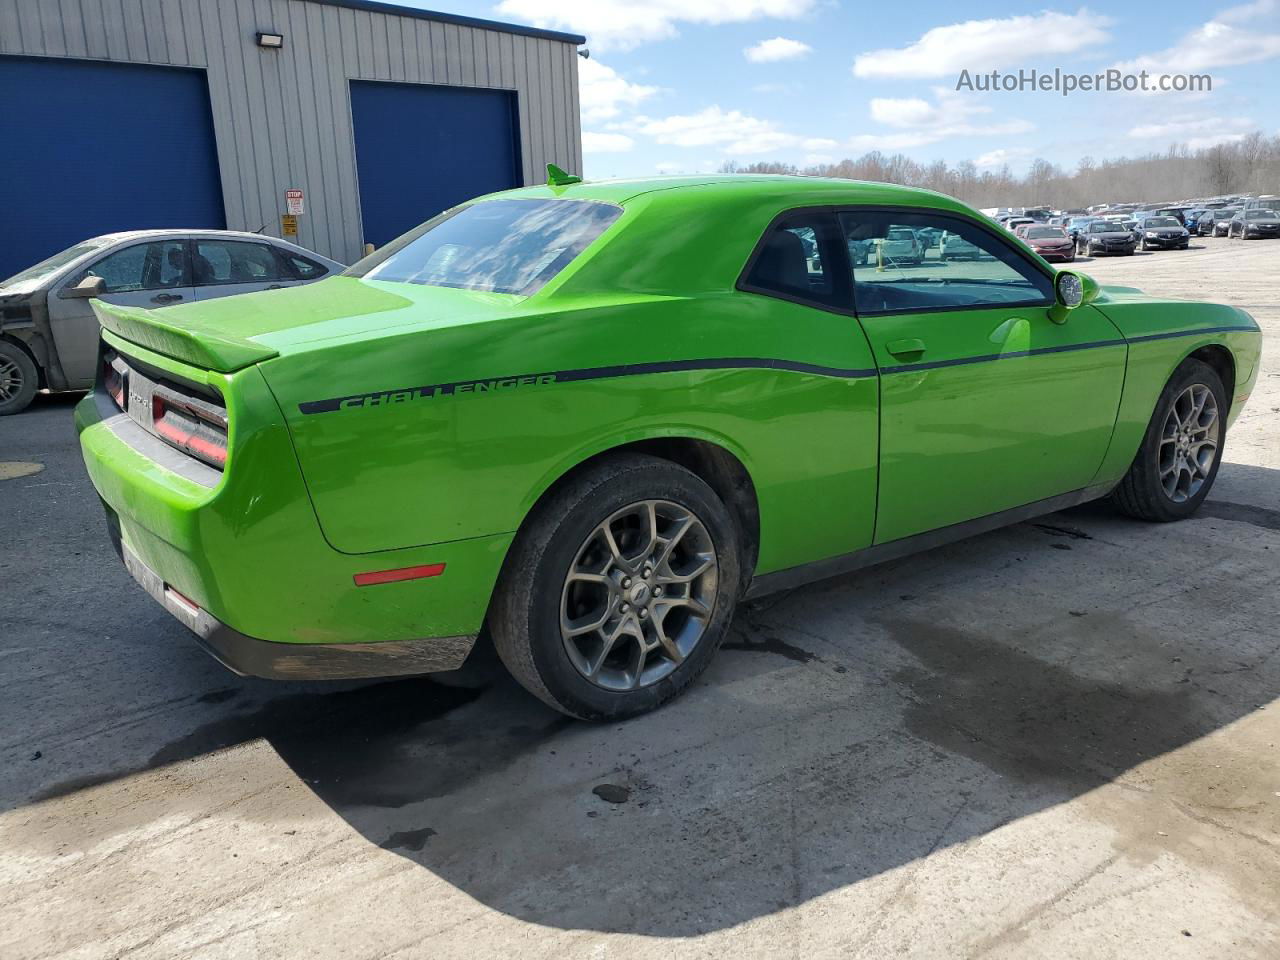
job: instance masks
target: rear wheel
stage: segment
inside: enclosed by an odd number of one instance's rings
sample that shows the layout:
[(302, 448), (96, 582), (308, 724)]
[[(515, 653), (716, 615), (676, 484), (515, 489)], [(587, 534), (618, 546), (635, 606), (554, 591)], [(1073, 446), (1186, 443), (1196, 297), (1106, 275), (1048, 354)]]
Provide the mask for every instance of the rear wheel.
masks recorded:
[(22, 411), (29, 405), (38, 389), (38, 373), (35, 365), (25, 350), (10, 341), (0, 340), (0, 416), (15, 414)]
[(1120, 508), (1132, 516), (1151, 521), (1169, 521), (1183, 519), (1192, 515), (1208, 495), (1218, 472), (1225, 433), (1226, 393), (1220, 378), (1213, 368), (1198, 360), (1188, 359), (1179, 366), (1161, 394), (1135, 460), (1113, 495)]
[(572, 479), (540, 506), (513, 543), (488, 618), (498, 655), (519, 683), (557, 710), (582, 719), (604, 721), (624, 719), (654, 709), (681, 692), (706, 668), (723, 639), (737, 601), (740, 581), (739, 536), (729, 512), (709, 486), (693, 473), (668, 461), (644, 455), (624, 454), (603, 460)]

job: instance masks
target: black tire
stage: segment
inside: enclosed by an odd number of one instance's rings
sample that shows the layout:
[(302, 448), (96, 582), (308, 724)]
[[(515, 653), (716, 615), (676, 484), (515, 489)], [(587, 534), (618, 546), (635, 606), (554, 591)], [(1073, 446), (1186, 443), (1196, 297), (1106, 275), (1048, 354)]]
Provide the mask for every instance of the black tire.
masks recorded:
[(38, 371), (35, 364), (25, 350), (13, 342), (0, 339), (0, 377), (4, 378), (0, 385), (0, 416), (17, 414), (26, 408), (31, 402), (39, 387)]
[[(1136, 518), (1156, 522), (1167, 522), (1185, 519), (1193, 515), (1211, 490), (1221, 463), (1225, 436), (1228, 397), (1218, 373), (1206, 363), (1189, 357), (1177, 368), (1161, 393), (1137, 454), (1127, 473), (1113, 492), (1112, 497), (1122, 511)], [(1176, 399), (1189, 387), (1198, 384), (1206, 385), (1214, 395), (1220, 420), (1218, 439), (1214, 460), (1198, 492), (1182, 502), (1176, 502), (1167, 495), (1160, 481), (1160, 449), (1164, 424)]]
[[(677, 464), (652, 456), (628, 453), (607, 457), (573, 477), (536, 509), (520, 530), (507, 556), (487, 620), (499, 657), (520, 685), (555, 709), (578, 719), (609, 722), (626, 719), (655, 709), (685, 690), (707, 667), (721, 643), (731, 621), (741, 585), (740, 536), (731, 515), (714, 491), (699, 477)], [(560, 631), (561, 600), (566, 576), (594, 529), (617, 511), (645, 500), (667, 500), (693, 513), (709, 534), (718, 566), (712, 611), (696, 644), (670, 673), (653, 683), (625, 691), (607, 690), (587, 679), (570, 658)]]

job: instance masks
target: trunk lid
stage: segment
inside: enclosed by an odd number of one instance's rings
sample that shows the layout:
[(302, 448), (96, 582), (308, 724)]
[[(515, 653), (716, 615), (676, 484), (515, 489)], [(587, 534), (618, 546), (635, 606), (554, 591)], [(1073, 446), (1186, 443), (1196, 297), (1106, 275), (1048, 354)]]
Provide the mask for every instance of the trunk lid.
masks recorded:
[(157, 310), (115, 306), (94, 299), (92, 306), (102, 326), (124, 339), (171, 358), (203, 368), (226, 373), (328, 341), (355, 339), (404, 326), (442, 327), (486, 320), (507, 313), (528, 298), (416, 284), (368, 281), (352, 277), (337, 277), (299, 287), (238, 295)]

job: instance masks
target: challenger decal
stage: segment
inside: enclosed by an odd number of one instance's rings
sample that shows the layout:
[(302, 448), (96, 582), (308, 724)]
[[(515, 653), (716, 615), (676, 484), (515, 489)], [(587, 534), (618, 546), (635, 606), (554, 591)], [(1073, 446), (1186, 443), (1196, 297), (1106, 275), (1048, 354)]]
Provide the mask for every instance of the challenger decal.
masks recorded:
[(300, 403), (298, 408), (302, 414), (316, 414), (348, 409), (391, 406), (423, 399), (473, 393), (486, 393), (561, 383), (608, 379), (649, 374), (689, 371), (745, 369), (771, 369), (845, 379), (859, 379), (875, 377), (875, 369), (853, 369), (829, 367), (790, 361), (756, 358), (716, 358), (700, 360), (686, 360), (601, 367), (435, 384), (387, 390)]

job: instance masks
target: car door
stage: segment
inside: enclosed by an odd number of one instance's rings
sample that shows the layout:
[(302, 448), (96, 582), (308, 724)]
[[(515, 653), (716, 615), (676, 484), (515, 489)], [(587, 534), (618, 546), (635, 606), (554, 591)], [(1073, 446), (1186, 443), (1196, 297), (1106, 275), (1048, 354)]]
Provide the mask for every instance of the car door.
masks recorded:
[(94, 380), (98, 353), (99, 325), (86, 298), (67, 298), (64, 293), (91, 274), (102, 278), (104, 282), (101, 299), (112, 304), (153, 308), (194, 301), (195, 297), (190, 281), (186, 239), (180, 236), (163, 239), (124, 243), (109, 250), (53, 287), (48, 296), (50, 324), (60, 363), (69, 387), (86, 387)]
[(1127, 349), (1119, 330), (1099, 311), (1087, 305), (1071, 311), (1065, 323), (1055, 323), (1048, 314), (1054, 303), (1053, 272), (999, 234), (966, 218), (917, 211), (862, 208), (841, 212), (839, 219), (847, 238), (857, 239), (901, 226), (936, 226), (959, 235), (979, 251), (976, 260), (927, 261), (917, 266), (853, 267), (855, 307), (881, 375), (881, 434), (875, 542), (882, 543), (989, 515), (1087, 487), (1100, 466), (1110, 442), (1123, 383)]
[(192, 240), (191, 263), (196, 299), (201, 301), (260, 290), (277, 288), (294, 283), (296, 279), (288, 273), (270, 245), (261, 242), (197, 236)]

